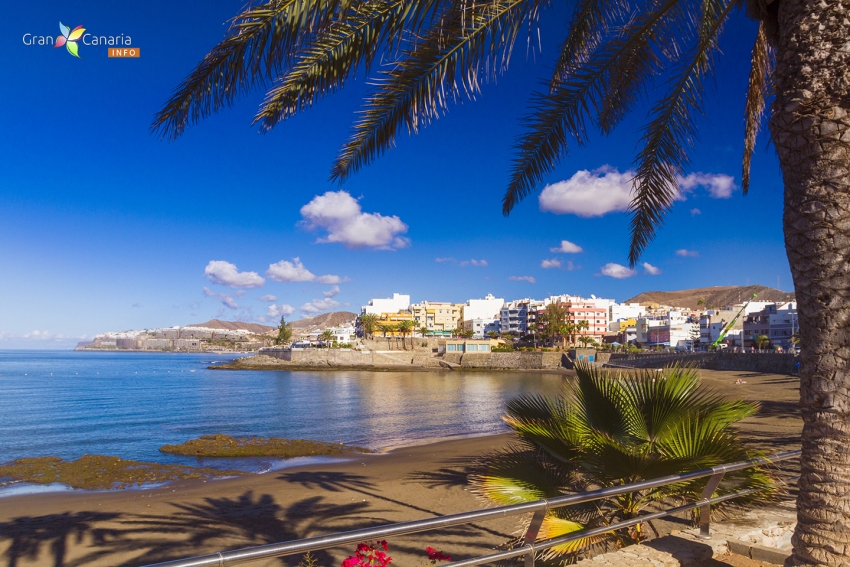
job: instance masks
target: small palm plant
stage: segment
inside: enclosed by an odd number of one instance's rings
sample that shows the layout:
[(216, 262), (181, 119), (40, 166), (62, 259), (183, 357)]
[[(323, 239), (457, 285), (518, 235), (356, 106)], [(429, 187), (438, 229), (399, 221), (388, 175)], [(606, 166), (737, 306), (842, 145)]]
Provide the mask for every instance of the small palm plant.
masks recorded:
[[(712, 467), (716, 465), (753, 458), (760, 455), (740, 441), (732, 425), (756, 412), (759, 404), (725, 399), (700, 385), (698, 373), (693, 367), (670, 367), (659, 373), (654, 369), (615, 376), (579, 363), (576, 367), (577, 379), (567, 385), (561, 396), (527, 395), (509, 402), (504, 419), (516, 435), (517, 443), (482, 460), (471, 479), (475, 492), (488, 501), (500, 505), (516, 504), (560, 495), (620, 485)], [(707, 482), (707, 477), (550, 511), (540, 531), (541, 538), (550, 539), (588, 528), (602, 526), (638, 517), (644, 509), (663, 500), (677, 504), (697, 502)], [(764, 468), (755, 467), (728, 474), (715, 496), (755, 487), (760, 492), (712, 506), (715, 515), (730, 506), (767, 501), (777, 492), (777, 484)], [(614, 542), (621, 546), (644, 540), (644, 529), (640, 523), (632, 528), (550, 549), (544, 558), (577, 552), (589, 546)]]
[(766, 335), (759, 335), (755, 337), (754, 341), (758, 350), (764, 350), (769, 345), (770, 341), (769, 337)]

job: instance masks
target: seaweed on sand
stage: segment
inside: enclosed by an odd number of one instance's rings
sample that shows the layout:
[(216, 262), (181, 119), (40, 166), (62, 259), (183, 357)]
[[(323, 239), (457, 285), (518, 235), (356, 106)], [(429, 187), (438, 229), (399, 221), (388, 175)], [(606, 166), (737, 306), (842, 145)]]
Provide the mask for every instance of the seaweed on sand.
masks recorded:
[(99, 490), (131, 487), (138, 485), (184, 479), (208, 479), (247, 474), (242, 471), (226, 470), (125, 460), (115, 456), (93, 455), (85, 455), (74, 461), (65, 461), (58, 457), (50, 456), (20, 459), (0, 465), (0, 477), (8, 477), (14, 480), (40, 484), (61, 483), (77, 489)]
[(164, 445), (159, 450), (163, 452), (186, 456), (209, 457), (269, 457), (290, 458), (306, 456), (332, 455), (345, 454), (354, 452), (369, 453), (369, 449), (337, 443), (308, 440), (297, 440), (278, 438), (262, 438), (258, 437), (242, 438), (236, 438), (226, 435), (204, 435), (197, 439), (190, 440), (178, 445)]

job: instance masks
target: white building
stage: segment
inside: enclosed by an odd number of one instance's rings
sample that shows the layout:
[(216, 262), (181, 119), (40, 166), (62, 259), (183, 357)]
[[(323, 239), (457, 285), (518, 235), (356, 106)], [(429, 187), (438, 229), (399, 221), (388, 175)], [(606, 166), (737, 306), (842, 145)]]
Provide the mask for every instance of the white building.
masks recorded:
[(499, 319), (500, 312), (505, 302), (503, 298), (495, 298), (492, 294), (488, 294), (484, 299), (471, 299), (466, 302), (463, 307), (463, 320), (482, 319), (492, 320)]
[(609, 306), (609, 321), (615, 322), (617, 321), (631, 319), (637, 319), (645, 316), (647, 311), (645, 306), (642, 306), (638, 303), (615, 303)]
[(370, 299), (369, 304), (362, 307), (361, 314), (372, 314), (379, 315), (383, 313), (397, 313), (400, 311), (408, 310), (410, 306), (410, 296), (394, 293), (392, 298), (376, 298)]
[(682, 349), (691, 349), (700, 340), (700, 328), (698, 323), (692, 321), (690, 317), (686, 314), (679, 310), (670, 310), (666, 315), (653, 318), (642, 317), (637, 320), (636, 333), (636, 341), (646, 346), (667, 346)]
[(498, 322), (499, 324), (501, 310), (505, 302), (503, 298), (495, 298), (492, 294), (488, 294), (484, 299), (470, 299), (463, 306), (462, 312), (463, 330), (472, 330), (476, 336), (480, 336), (491, 330), (499, 331)]

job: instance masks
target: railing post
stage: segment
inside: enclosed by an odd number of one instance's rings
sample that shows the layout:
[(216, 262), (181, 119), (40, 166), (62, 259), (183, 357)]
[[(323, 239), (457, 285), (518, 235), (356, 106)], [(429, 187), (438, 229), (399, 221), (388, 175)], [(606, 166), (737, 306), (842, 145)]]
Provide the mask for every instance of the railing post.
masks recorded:
[(546, 506), (542, 509), (536, 511), (533, 516), (524, 537), (523, 546), (530, 546), (531, 548), (529, 552), (524, 555), (524, 567), (534, 567), (535, 556), (534, 548), (533, 546), (538, 536), (541, 527), (549, 508), (547, 500), (546, 502)]
[(710, 505), (709, 500), (725, 475), (725, 471), (712, 475), (709, 479), (700, 499), (706, 503), (700, 507), (700, 521), (699, 519), (700, 532), (697, 537), (701, 539), (710, 539)]

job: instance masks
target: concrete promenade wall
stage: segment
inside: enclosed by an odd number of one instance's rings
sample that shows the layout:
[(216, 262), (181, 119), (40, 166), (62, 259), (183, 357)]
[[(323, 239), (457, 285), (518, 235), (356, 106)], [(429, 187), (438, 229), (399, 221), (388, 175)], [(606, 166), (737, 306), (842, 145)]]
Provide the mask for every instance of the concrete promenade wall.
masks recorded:
[(671, 364), (692, 364), (704, 369), (732, 371), (743, 371), (765, 373), (791, 374), (794, 370), (794, 366), (798, 358), (789, 354), (761, 353), (714, 352), (716, 353), (692, 353), (670, 354), (666, 353), (629, 355), (615, 353), (610, 355), (609, 365), (626, 366), (637, 368), (646, 368), (661, 367)]
[(551, 352), (467, 353), (448, 353), (438, 356), (423, 350), (396, 351), (374, 350), (326, 349), (305, 349), (301, 350), (266, 349), (261, 354), (289, 362), (295, 365), (318, 366), (384, 366), (407, 365), (423, 367), (441, 367), (441, 360), (455, 366), (471, 369), (488, 369), (545, 370), (563, 367), (570, 368), (571, 364), (564, 353)]

